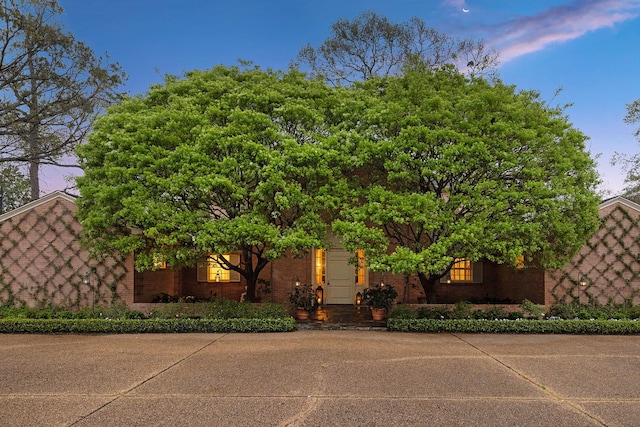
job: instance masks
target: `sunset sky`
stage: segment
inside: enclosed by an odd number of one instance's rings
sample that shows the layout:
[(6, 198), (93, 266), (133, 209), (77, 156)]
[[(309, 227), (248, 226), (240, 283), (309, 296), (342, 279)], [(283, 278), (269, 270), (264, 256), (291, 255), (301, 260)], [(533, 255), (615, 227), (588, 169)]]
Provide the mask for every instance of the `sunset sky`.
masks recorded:
[[(69, 31), (99, 54), (108, 53), (112, 60), (120, 63), (129, 76), (126, 89), (131, 94), (143, 94), (151, 84), (161, 82), (163, 74), (180, 74), (191, 69), (207, 69), (219, 64), (236, 65), (239, 58), (252, 61), (263, 68), (286, 69), (301, 47), (308, 43), (317, 46), (330, 35), (329, 26), (340, 18), (352, 19), (364, 11), (373, 11), (397, 23), (406, 21), (415, 16), (423, 19), (428, 25), (453, 36), (480, 38), (500, 52), (501, 63), (498, 72), (503, 81), (523, 89), (540, 91), (543, 99), (555, 105), (573, 104), (566, 111), (573, 125), (590, 137), (589, 150), (597, 159), (604, 189), (615, 195), (623, 188), (623, 172), (609, 164), (614, 151), (635, 155), (640, 149), (640, 145), (633, 137), (633, 127), (624, 123), (625, 105), (640, 97), (640, 0), (515, 1), (511, 0), (233, 0), (58, 0), (65, 10), (63, 20)], [(65, 187), (63, 178), (70, 170), (44, 170), (42, 188), (45, 193)], [(554, 98), (555, 91), (560, 88), (562, 92)]]

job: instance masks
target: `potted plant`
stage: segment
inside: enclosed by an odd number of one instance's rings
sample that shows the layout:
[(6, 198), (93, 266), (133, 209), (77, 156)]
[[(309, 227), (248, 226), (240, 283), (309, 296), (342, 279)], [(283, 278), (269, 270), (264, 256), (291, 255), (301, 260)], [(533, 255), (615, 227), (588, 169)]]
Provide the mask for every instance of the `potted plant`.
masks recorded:
[(309, 316), (309, 312), (315, 308), (315, 293), (312, 286), (309, 284), (302, 284), (296, 283), (294, 290), (289, 295), (289, 299), (294, 309), (296, 309), (296, 317), (300, 320), (306, 320)]
[(382, 320), (386, 317), (387, 313), (398, 294), (392, 285), (387, 285), (382, 282), (381, 283), (369, 288), (365, 289), (363, 295), (363, 299), (370, 308), (372, 314), (373, 320)]

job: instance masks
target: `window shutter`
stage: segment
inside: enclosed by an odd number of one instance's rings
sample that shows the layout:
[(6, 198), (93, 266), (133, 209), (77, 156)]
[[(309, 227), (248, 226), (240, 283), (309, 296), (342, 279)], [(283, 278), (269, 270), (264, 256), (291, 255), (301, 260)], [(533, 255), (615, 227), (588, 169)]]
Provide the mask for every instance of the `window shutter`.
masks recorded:
[(473, 274), (472, 281), (474, 283), (482, 283), (483, 281), (483, 263), (480, 261), (476, 262), (474, 262), (472, 268), (472, 276)]
[[(233, 270), (229, 270), (229, 281), (232, 282), (240, 282), (241, 278), (241, 276), (239, 272)], [(238, 254), (230, 254), (228, 259), (232, 265), (239, 265), (240, 263), (240, 255)]]
[(208, 262), (206, 261), (198, 261), (197, 264), (197, 281), (200, 282), (207, 282), (208, 280)]

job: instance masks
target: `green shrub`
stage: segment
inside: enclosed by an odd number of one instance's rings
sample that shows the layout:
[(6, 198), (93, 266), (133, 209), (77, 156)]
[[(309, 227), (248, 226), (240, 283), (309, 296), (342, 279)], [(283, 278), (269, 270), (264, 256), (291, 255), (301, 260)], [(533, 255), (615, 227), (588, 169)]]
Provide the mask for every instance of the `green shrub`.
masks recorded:
[(442, 306), (437, 307), (421, 306), (417, 312), (417, 317), (423, 319), (451, 319), (451, 314), (450, 310), (446, 307)]
[(527, 299), (524, 299), (520, 305), (524, 317), (536, 319), (542, 319), (544, 316), (544, 308), (539, 306)]
[(220, 319), (247, 318), (283, 318), (288, 317), (284, 305), (272, 303), (266, 303), (258, 306), (248, 302), (240, 302), (227, 299), (217, 299), (210, 302), (196, 303), (169, 303), (160, 305), (154, 308), (151, 313), (151, 317), (162, 319), (187, 318)]
[(387, 326), (391, 331), (436, 333), (440, 332), (457, 333), (509, 333), (542, 334), (596, 334), (617, 335), (640, 334), (640, 321), (592, 320), (501, 320), (465, 319), (440, 320), (434, 319), (388, 319)]
[(466, 301), (458, 301), (455, 305), (451, 315), (453, 319), (467, 319), (471, 317), (472, 311), (472, 304)]
[(389, 315), (389, 318), (414, 319), (417, 318), (417, 312), (411, 306), (400, 304), (393, 309)]
[(141, 319), (145, 317), (143, 313), (139, 311), (132, 310), (122, 301), (117, 301), (105, 306), (98, 307), (98, 310), (92, 309), (92, 313), (98, 313), (98, 317), (102, 318), (117, 319)]
[(487, 320), (504, 319), (509, 318), (509, 314), (503, 308), (499, 307), (494, 307), (485, 310), (481, 309), (477, 309), (472, 312), (471, 318), (478, 319), (489, 319)]
[(627, 318), (630, 319), (640, 319), (640, 306), (624, 306), (625, 307), (620, 309), (624, 310), (624, 314), (625, 313)]
[(178, 333), (201, 332), (207, 333), (218, 332), (287, 332), (295, 329), (295, 320), (290, 317), (279, 319), (145, 319), (119, 319), (115, 320), (103, 319), (0, 319), (0, 333), (107, 333), (111, 334), (128, 333)]
[(254, 318), (284, 318), (288, 317), (287, 311), (284, 305), (275, 303), (267, 302), (269, 303), (264, 303), (258, 306), (254, 306)]
[(549, 312), (549, 317), (557, 317), (563, 319), (572, 319), (576, 317), (576, 310), (577, 306), (572, 304), (560, 303), (556, 303), (551, 306)]
[(7, 305), (0, 306), (0, 318), (27, 318), (27, 312), (24, 307), (20, 307)]
[(578, 305), (574, 304), (558, 303), (550, 307), (549, 314), (551, 316), (566, 319), (573, 319), (577, 318), (582, 319), (608, 319), (631, 320), (640, 318), (640, 306), (632, 306), (628, 304), (614, 305)]

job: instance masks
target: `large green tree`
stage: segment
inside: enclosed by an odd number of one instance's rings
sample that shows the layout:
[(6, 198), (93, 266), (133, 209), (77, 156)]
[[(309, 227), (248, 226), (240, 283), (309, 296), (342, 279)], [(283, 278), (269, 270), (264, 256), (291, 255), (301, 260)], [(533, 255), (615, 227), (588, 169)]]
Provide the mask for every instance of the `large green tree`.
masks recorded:
[(65, 155), (73, 153), (73, 149), (84, 140), (96, 115), (104, 110), (105, 106), (119, 98), (118, 89), (126, 77), (118, 64), (109, 63), (108, 58), (97, 57), (91, 49), (66, 31), (60, 20), (63, 11), (56, 0), (2, 0), (0, 7), (0, 162), (19, 162), (27, 165), (32, 199), (40, 198), (39, 171), (42, 165), (78, 167), (65, 161)]
[[(254, 299), (257, 276), (270, 261), (288, 254), (296, 254), (324, 244), (326, 225), (319, 214), (333, 204), (335, 185), (319, 142), (328, 135), (325, 119), (332, 107), (330, 89), (322, 82), (306, 80), (302, 73), (263, 71), (258, 68), (218, 67), (205, 71), (191, 71), (183, 78), (168, 76), (164, 84), (153, 86), (145, 96), (128, 98), (97, 120), (89, 142), (76, 150), (85, 174), (76, 180), (80, 191), (79, 214), (87, 238), (98, 252), (118, 251), (136, 254), (137, 269), (151, 269), (154, 259), (162, 257), (175, 267), (192, 265), (201, 258), (213, 253), (230, 269), (238, 272), (246, 279), (248, 300)], [(221, 255), (237, 251), (241, 253), (240, 264), (233, 264)]]
[(472, 261), (486, 259), (500, 263), (514, 263), (519, 255), (546, 266), (558, 266), (577, 251), (598, 226), (598, 197), (594, 191), (598, 179), (594, 163), (584, 146), (585, 136), (570, 124), (560, 108), (553, 108), (540, 101), (538, 93), (531, 91), (516, 92), (514, 87), (483, 79), (466, 77), (454, 69), (446, 68), (436, 71), (411, 72), (400, 78), (372, 79), (358, 86), (356, 99), (368, 97), (363, 110), (351, 109), (360, 116), (354, 128), (362, 137), (357, 144), (343, 144), (343, 151), (350, 168), (358, 167), (351, 175), (352, 198), (346, 203), (334, 228), (342, 236), (346, 249), (364, 248), (370, 269), (417, 275), (430, 303), (435, 301), (435, 282), (449, 272), (455, 258), (466, 258)]

